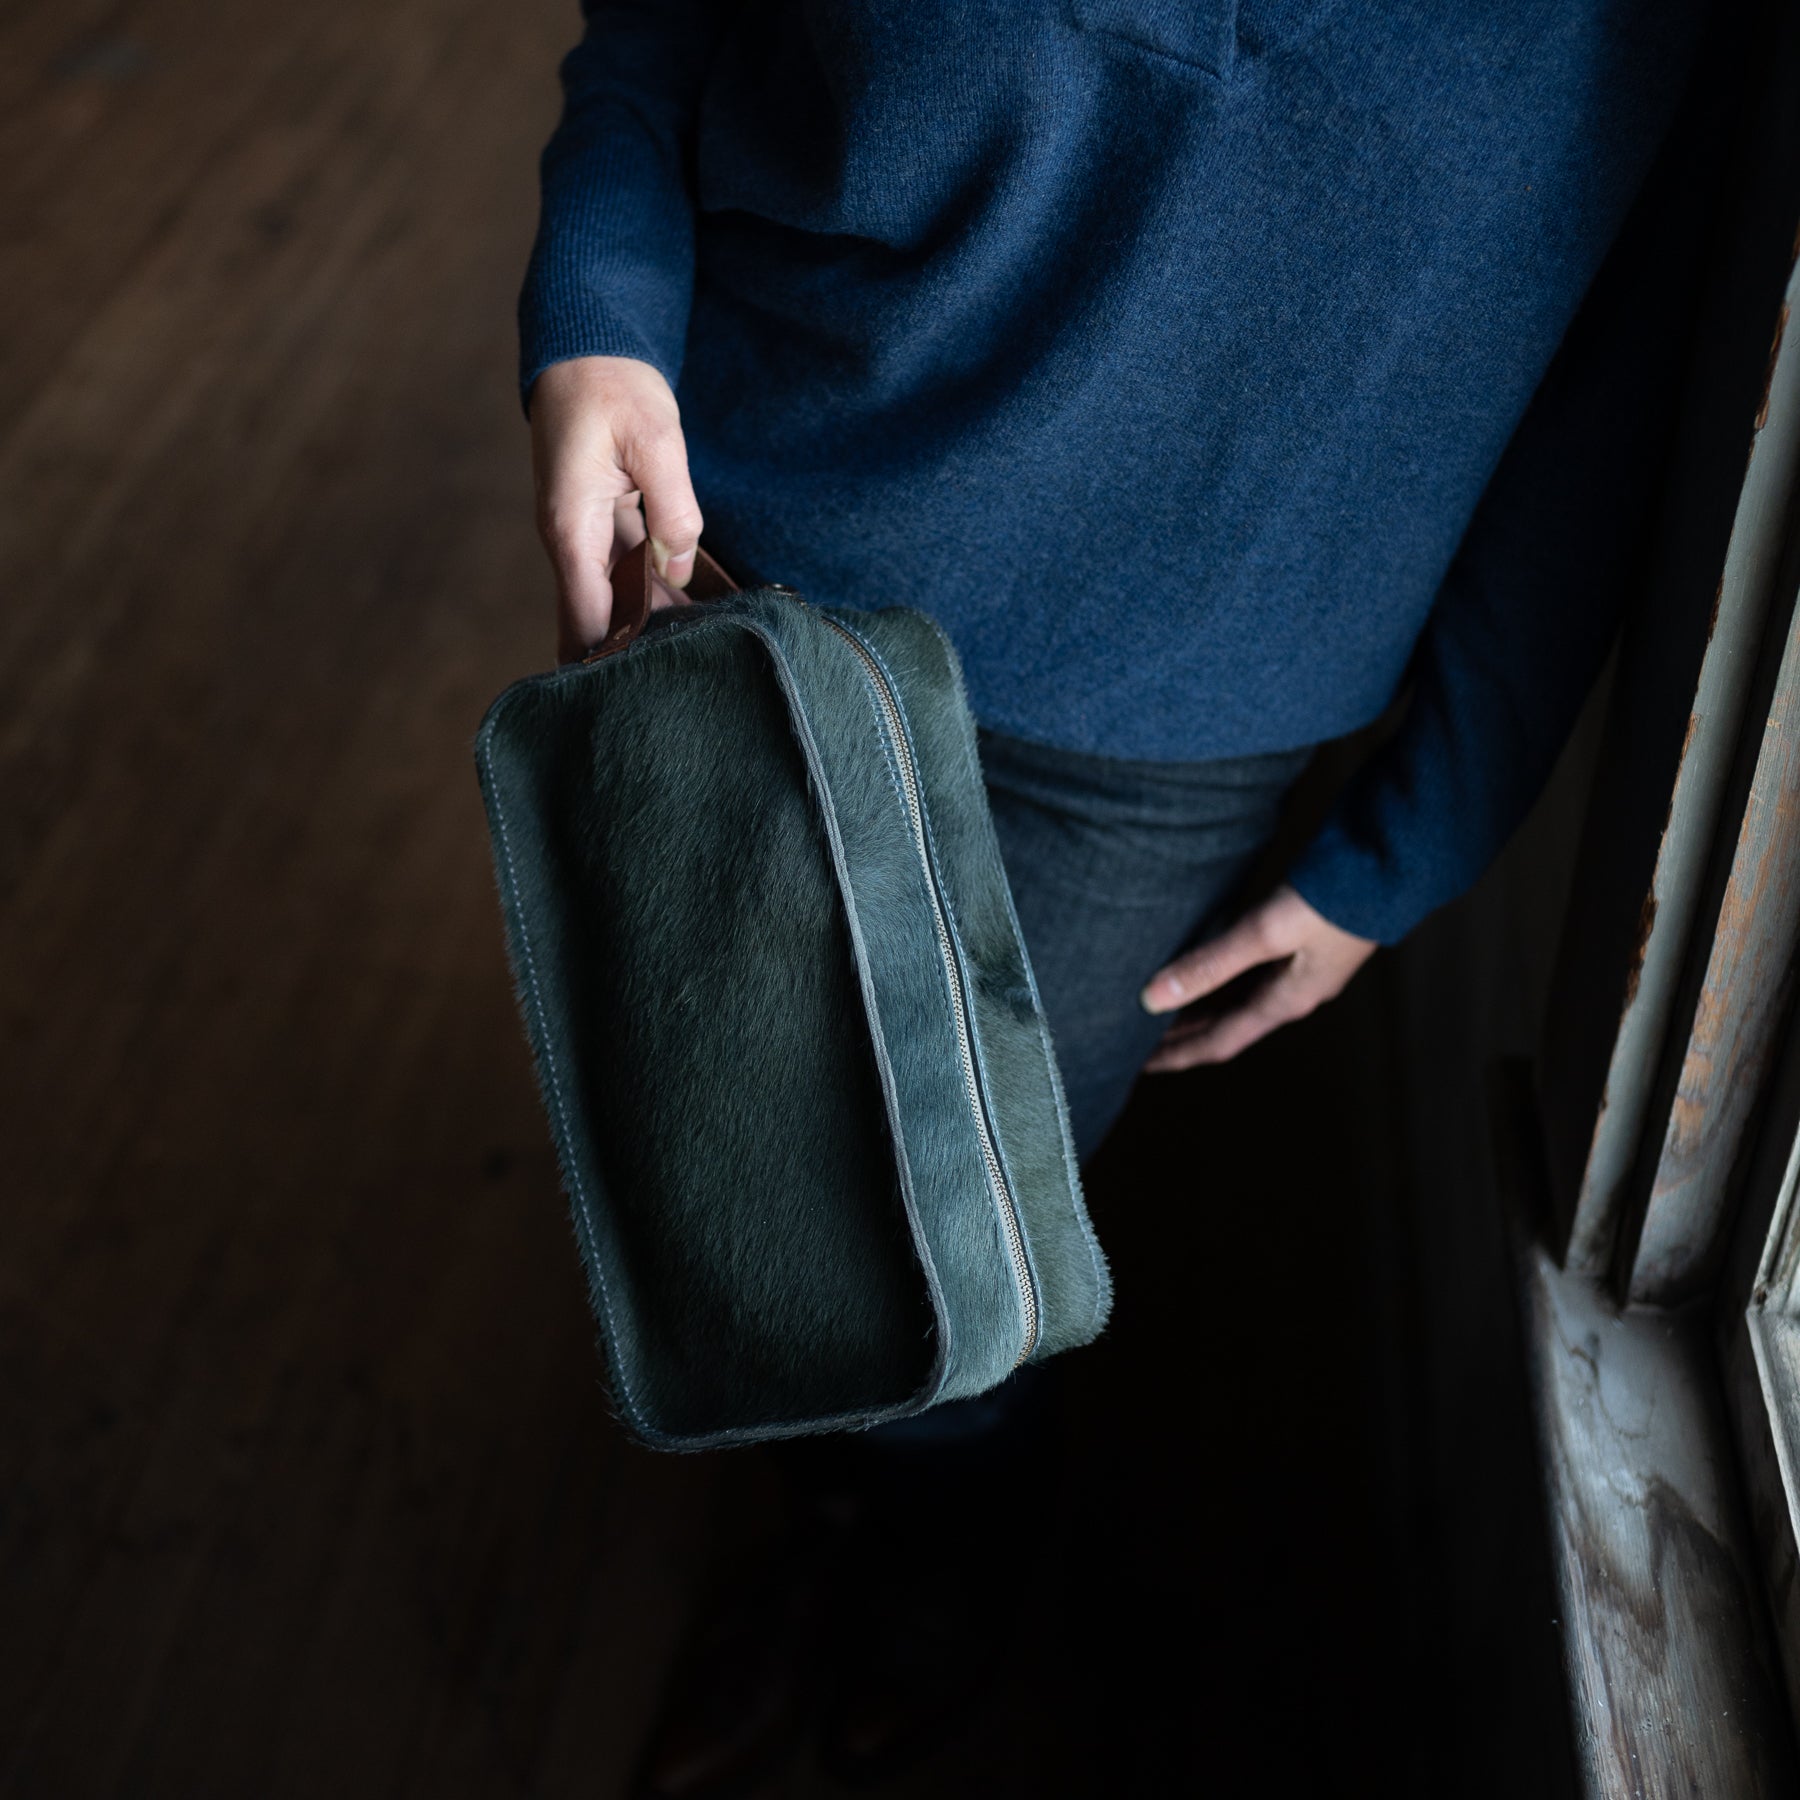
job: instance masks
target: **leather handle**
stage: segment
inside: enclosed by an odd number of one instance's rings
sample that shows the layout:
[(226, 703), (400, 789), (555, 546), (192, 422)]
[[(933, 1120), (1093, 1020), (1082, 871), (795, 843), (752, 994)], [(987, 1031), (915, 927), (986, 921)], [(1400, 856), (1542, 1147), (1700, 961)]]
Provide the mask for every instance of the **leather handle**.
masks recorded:
[[(582, 659), (584, 663), (594, 663), (623, 649), (639, 635), (651, 617), (654, 571), (647, 538), (620, 556), (611, 573), (612, 597), (611, 623), (604, 639)], [(702, 547), (696, 551), (695, 567), (685, 592), (688, 599), (701, 602), (718, 599), (737, 591), (737, 584)]]

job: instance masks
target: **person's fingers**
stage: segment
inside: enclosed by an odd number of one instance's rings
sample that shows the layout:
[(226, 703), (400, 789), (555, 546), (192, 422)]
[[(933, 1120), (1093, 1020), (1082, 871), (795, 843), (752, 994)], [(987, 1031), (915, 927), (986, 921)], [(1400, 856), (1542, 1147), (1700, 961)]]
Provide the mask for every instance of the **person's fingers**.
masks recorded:
[(1147, 1012), (1156, 1013), (1170, 1012), (1208, 995), (1240, 975), (1285, 953), (1271, 941), (1266, 924), (1265, 907), (1252, 910), (1222, 935), (1181, 955), (1154, 975), (1141, 992), (1140, 1001)]
[(619, 508), (632, 486), (619, 467), (610, 422), (605, 410), (590, 399), (572, 366), (547, 371), (534, 390), (532, 424), (538, 529), (552, 566), (557, 590), (559, 654), (567, 661), (603, 638), (611, 619), (610, 565), (614, 557)]
[[(609, 565), (609, 578), (624, 554), (645, 541), (647, 533), (641, 505), (641, 494), (635, 489), (616, 503), (613, 545)], [(680, 603), (684, 598), (653, 573), (650, 582), (650, 603), (653, 612)]]
[(540, 532), (551, 562), (557, 585), (559, 656), (565, 661), (577, 659), (606, 635), (611, 615), (612, 591), (609, 570), (613, 557), (615, 529), (612, 495), (547, 497), (540, 507)]
[(1164, 1073), (1228, 1061), (1281, 1026), (1296, 1021), (1313, 1011), (1323, 996), (1310, 991), (1310, 984), (1285, 977), (1279, 978), (1242, 1007), (1216, 1018), (1190, 1024), (1175, 1024), (1144, 1066), (1147, 1073)]
[[(613, 544), (609, 564), (609, 580), (623, 554), (644, 542), (647, 532), (641, 504), (642, 495), (635, 489), (615, 503)], [(652, 573), (650, 585), (652, 611), (683, 603), (685, 597), (668, 584), (663, 578)]]
[(1262, 969), (1243, 996), (1227, 995), (1222, 1003), (1227, 1009), (1202, 1018), (1177, 1019), (1144, 1067), (1150, 1072), (1166, 1072), (1229, 1060), (1274, 1030), (1307, 1015), (1340, 992), (1375, 951), (1376, 944), (1326, 920), (1289, 885), (1284, 885), (1219, 939), (1182, 958), (1152, 981), (1146, 1004), (1159, 983), (1173, 977), (1168, 986), (1192, 999), (1213, 993), (1249, 969)]
[(643, 541), (646, 531), (643, 518), (640, 493), (634, 489), (616, 499), (614, 506), (614, 539), (610, 563), (615, 564), (620, 556)]
[[(701, 519), (690, 481), (677, 404), (665, 378), (648, 364), (629, 358), (586, 356), (551, 365), (533, 383), (530, 408), (540, 532), (550, 556), (557, 584), (560, 654), (568, 661), (604, 638), (613, 618), (611, 568), (618, 554), (653, 533), (655, 569), (666, 581), (656, 599), (669, 604), (691, 575)], [(640, 491), (648, 523), (637, 509)]]
[(684, 589), (692, 574), (703, 521), (690, 478), (684, 436), (676, 419), (660, 416), (637, 421), (620, 442), (621, 457), (643, 495), (645, 522), (650, 541), (654, 572), (671, 590)]

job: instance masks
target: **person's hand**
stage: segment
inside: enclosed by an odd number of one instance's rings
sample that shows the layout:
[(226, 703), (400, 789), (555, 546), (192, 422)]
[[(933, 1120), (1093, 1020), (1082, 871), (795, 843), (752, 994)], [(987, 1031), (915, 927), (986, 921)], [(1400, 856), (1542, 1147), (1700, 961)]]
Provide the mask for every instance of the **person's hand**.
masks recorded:
[(1284, 1023), (1301, 1018), (1340, 992), (1377, 947), (1374, 941), (1355, 936), (1324, 919), (1290, 886), (1284, 885), (1219, 936), (1180, 956), (1151, 978), (1140, 999), (1150, 1013), (1172, 1012), (1212, 995), (1254, 969), (1265, 972), (1240, 1003), (1204, 1017), (1176, 1020), (1145, 1066), (1148, 1072), (1170, 1072), (1228, 1060)]
[(555, 572), (558, 594), (558, 652), (560, 661), (576, 660), (605, 636), (612, 616), (610, 570), (620, 554), (649, 535), (658, 588), (653, 605), (672, 604), (691, 576), (703, 522), (691, 483), (677, 404), (667, 381), (652, 365), (630, 358), (595, 355), (552, 364), (533, 383), (530, 408), (538, 527)]

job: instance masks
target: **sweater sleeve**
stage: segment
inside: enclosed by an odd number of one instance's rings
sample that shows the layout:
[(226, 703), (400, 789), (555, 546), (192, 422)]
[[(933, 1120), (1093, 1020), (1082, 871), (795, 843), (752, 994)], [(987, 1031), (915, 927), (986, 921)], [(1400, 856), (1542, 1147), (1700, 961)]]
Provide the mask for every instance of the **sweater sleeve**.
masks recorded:
[(1356, 934), (1389, 944), (1473, 884), (1501, 849), (1540, 793), (1610, 646), (1631, 582), (1637, 578), (1672, 422), (1684, 329), (1691, 315), (1712, 158), (1680, 154), (1688, 134), (1677, 128), (1502, 457), (1445, 579), (1411, 666), (1411, 699), (1398, 729), (1351, 784), (1288, 876), (1300, 894), (1326, 918)]
[(654, 364), (674, 385), (682, 358), (694, 277), (694, 210), (688, 177), (695, 120), (714, 30), (715, 8), (705, 0), (584, 0), (585, 34), (561, 65), (564, 111), (541, 159), (541, 217), (519, 305), (521, 393), (528, 407), (532, 382), (549, 364), (583, 355), (626, 355)]

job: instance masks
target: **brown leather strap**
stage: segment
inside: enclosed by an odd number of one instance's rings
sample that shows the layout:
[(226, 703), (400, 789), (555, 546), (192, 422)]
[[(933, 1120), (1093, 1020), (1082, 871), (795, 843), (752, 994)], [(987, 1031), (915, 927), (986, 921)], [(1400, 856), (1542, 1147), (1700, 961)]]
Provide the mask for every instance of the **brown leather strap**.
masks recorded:
[[(652, 614), (653, 566), (647, 539), (620, 556), (611, 573), (612, 607), (610, 627), (603, 641), (583, 658), (584, 663), (593, 663), (624, 648), (640, 634)], [(738, 590), (736, 583), (703, 548), (697, 550), (694, 571), (684, 592), (687, 599), (701, 602), (718, 599)]]

